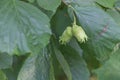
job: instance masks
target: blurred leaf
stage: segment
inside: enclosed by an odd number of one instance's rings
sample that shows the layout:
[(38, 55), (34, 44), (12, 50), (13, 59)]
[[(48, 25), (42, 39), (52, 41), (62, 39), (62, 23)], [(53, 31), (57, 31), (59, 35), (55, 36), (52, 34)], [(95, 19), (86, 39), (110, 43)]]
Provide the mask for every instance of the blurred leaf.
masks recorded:
[(95, 6), (94, 1), (95, 0), (63, 0), (64, 3), (69, 5), (69, 4), (73, 5), (82, 6), (86, 7), (84, 6)]
[(61, 4), (61, 0), (37, 0), (37, 2), (39, 5), (41, 7), (47, 10), (56, 11), (57, 7)]
[(115, 7), (120, 13), (120, 0), (117, 0), (115, 3)]
[(25, 62), (21, 70), (20, 71), (19, 75), (18, 76), (18, 80), (49, 80), (50, 78), (50, 68), (49, 55), (46, 48), (45, 48), (38, 54), (29, 56), (28, 58)]
[[(55, 73), (54, 69), (55, 71), (54, 66), (54, 58), (53, 54), (54, 54), (52, 49), (50, 45), (51, 44), (48, 44), (47, 49), (48, 50), (50, 59), (49, 58), (50, 64), (50, 76), (49, 74), (50, 78), (49, 80), (55, 80)], [(56, 61), (57, 61), (57, 60), (56, 59)]]
[(40, 50), (41, 49), (47, 45), (45, 44), (48, 44), (51, 32), (49, 26), (50, 28), (49, 19), (45, 14), (35, 7), (30, 4), (26, 3), (22, 1), (16, 0), (3, 0), (1, 1), (0, 2), (0, 52), (6, 52), (10, 54), (22, 54), (31, 52), (36, 53), (38, 53)]
[(15, 73), (19, 71), (15, 71), (10, 68), (11, 69), (6, 69), (2, 71), (6, 74), (6, 75), (8, 79), (9, 80), (17, 80), (17, 75), (19, 75)]
[(4, 74), (2, 70), (0, 70), (0, 80), (7, 80), (7, 78), (5, 74)]
[(40, 10), (46, 14), (49, 18), (50, 19), (54, 16), (55, 12), (53, 11), (49, 11), (42, 8), (39, 8)]
[(113, 6), (116, 0), (95, 0), (97, 3), (105, 7), (109, 8), (113, 8)]
[(95, 71), (98, 77), (98, 80), (119, 80), (120, 78), (119, 74), (120, 76), (120, 53), (119, 55), (120, 51), (119, 49), (117, 52), (112, 55), (111, 56), (109, 60), (100, 68), (94, 71), (94, 73)]
[(34, 0), (28, 0), (30, 4), (31, 3), (34, 3), (36, 1)]
[(120, 27), (120, 14), (117, 10), (113, 9), (108, 9), (107, 12), (110, 16), (111, 14), (111, 16), (116, 22)]
[(55, 45), (54, 46), (54, 52), (58, 61), (60, 64), (66, 75), (68, 79), (68, 80), (72, 80), (72, 75), (70, 71), (70, 68), (67, 62), (61, 52), (57, 49)]
[(74, 38), (70, 41), (69, 45), (75, 50), (76, 50), (79, 55), (83, 57), (87, 64), (87, 66), (91, 72), (92, 69), (95, 69), (99, 67), (100, 67), (100, 63), (92, 53), (84, 53), (83, 51), (75, 39)]
[[(50, 63), (50, 80), (55, 80), (54, 67), (52, 63)], [(51, 60), (51, 62), (52, 62), (52, 61)]]
[(5, 53), (0, 53), (0, 69), (4, 69), (12, 67), (13, 57)]
[(67, 26), (71, 25), (71, 21), (67, 12), (67, 8), (63, 3), (58, 9), (56, 12), (56, 13), (53, 17), (51, 21), (51, 27), (53, 31), (53, 32), (57, 37), (57, 38), (62, 35), (63, 31), (65, 30)]
[[(55, 56), (54, 50), (52, 44), (49, 45), (49, 51), (51, 55), (51, 60), (53, 61), (51, 62), (54, 69), (54, 73), (51, 73), (52, 74), (52, 76), (49, 76), (53, 78), (51, 80), (54, 80), (54, 77), (55, 77), (55, 80), (66, 80), (67, 78), (58, 60), (57, 60), (56, 55)], [(53, 70), (51, 68), (52, 72), (53, 72)], [(52, 68), (52, 67), (51, 67)], [(53, 76), (54, 75), (54, 76)]]
[(83, 56), (83, 51), (79, 45), (76, 39), (74, 38), (72, 39), (71, 39), (70, 43), (68, 45), (72, 47), (76, 52), (77, 50), (77, 53), (81, 56)]
[(72, 48), (68, 46), (64, 46), (64, 48), (62, 45), (61, 49), (61, 53), (62, 52), (65, 58), (69, 65), (72, 75), (73, 80), (89, 80), (90, 75), (89, 71), (85, 62), (77, 51)]
[(117, 24), (110, 16), (100, 9), (95, 7), (74, 7), (76, 15), (77, 15), (78, 20), (78, 24), (81, 24), (83, 28), (88, 36), (88, 41), (84, 44), (79, 44), (81, 45), (84, 52), (84, 54), (88, 54), (90, 53), (94, 55), (92, 56), (96, 56), (96, 59), (102, 62), (108, 59), (116, 44), (120, 42), (120, 28)]
[(6, 75), (8, 79), (9, 80), (17, 80), (17, 77), (21, 67), (23, 63), (27, 56), (28, 55), (23, 55), (25, 56), (13, 56), (13, 63), (12, 67), (11, 67), (7, 69), (3, 69), (3, 71)]

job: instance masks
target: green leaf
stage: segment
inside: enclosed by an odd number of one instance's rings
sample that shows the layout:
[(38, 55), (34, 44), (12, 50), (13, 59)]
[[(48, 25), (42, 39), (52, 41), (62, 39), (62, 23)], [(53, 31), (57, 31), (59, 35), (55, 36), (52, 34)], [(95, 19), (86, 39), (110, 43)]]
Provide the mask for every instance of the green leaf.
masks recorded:
[(107, 12), (110, 16), (111, 14), (111, 16), (116, 22), (120, 27), (120, 13), (115, 9), (108, 9)]
[(63, 47), (62, 45), (61, 49), (61, 53), (62, 52), (65, 58), (68, 63), (72, 74), (72, 78), (74, 78), (71, 80), (89, 80), (90, 74), (86, 64), (82, 57), (80, 55), (80, 53), (79, 53), (74, 49), (71, 47), (67, 46)]
[(120, 0), (117, 0), (115, 4), (115, 8), (120, 12)]
[[(10, 54), (14, 54), (12, 53), (18, 54), (22, 54), (30, 52), (34, 53), (38, 53), (40, 50), (41, 49), (47, 45), (45, 44), (48, 44), (51, 32), (49, 26), (50, 28), (49, 19), (45, 14), (35, 7), (27, 3), (21, 1), (15, 0), (3, 0), (1, 1), (0, 2), (0, 52), (6, 52)], [(18, 52), (20, 53), (17, 53)]]
[(99, 67), (100, 67), (100, 63), (92, 53), (84, 53), (83, 51), (75, 39), (73, 38), (70, 42), (69, 44), (76, 52), (77, 50), (77, 54), (81, 55), (81, 57), (82, 55), (87, 64), (87, 66), (91, 72), (92, 69), (95, 69)]
[(48, 48), (51, 55), (51, 63), (52, 63), (50, 76), (50, 80), (62, 80), (67, 79), (67, 78), (58, 60), (57, 59), (55, 54), (54, 53), (53, 47), (52, 44), (49, 44), (49, 48)]
[(6, 75), (8, 79), (9, 80), (17, 80), (18, 74), (22, 66), (24, 61), (28, 55), (25, 55), (21, 56), (14, 56), (13, 62), (14, 60), (12, 67), (8, 69), (4, 69), (3, 71)]
[(88, 36), (88, 42), (87, 42), (84, 44), (79, 44), (81, 45), (83, 50), (84, 50), (84, 54), (88, 54), (90, 53), (94, 55), (92, 56), (96, 56), (96, 59), (102, 62), (103, 61), (107, 60), (109, 57), (109, 56), (113, 50), (116, 44), (120, 42), (120, 28), (114, 20), (107, 14), (102, 10), (98, 8), (94, 7), (74, 7), (76, 15), (77, 15), (78, 21), (80, 25), (81, 23), (81, 25), (85, 31)]
[(0, 69), (4, 69), (12, 67), (12, 64), (13, 60), (12, 56), (9, 55), (4, 53), (0, 53)]
[(4, 74), (2, 70), (0, 70), (0, 80), (7, 80), (7, 78), (5, 74)]
[(52, 62), (51, 60), (50, 67), (50, 80), (55, 80), (54, 67)]
[(53, 32), (57, 37), (60, 37), (65, 29), (66, 29), (67, 26), (71, 26), (70, 25), (72, 22), (69, 17), (68, 13), (67, 12), (67, 7), (66, 6), (62, 4), (60, 7), (61, 8), (57, 8), (59, 9), (57, 10), (55, 15), (53, 17), (51, 21), (51, 24)]
[(55, 46), (54, 44), (54, 52), (58, 61), (63, 69), (68, 79), (68, 80), (72, 80), (72, 75), (70, 71), (70, 68), (66, 60), (62, 54)]
[(34, 3), (36, 1), (34, 0), (28, 0), (29, 3)]
[(120, 76), (120, 53), (119, 55), (120, 51), (119, 49), (117, 52), (116, 52), (112, 55), (111, 56), (109, 60), (100, 68), (94, 71), (94, 73), (95, 71), (98, 77), (98, 80), (119, 80), (120, 78), (119, 74)]
[(69, 44), (70, 48), (71, 47), (76, 51), (77, 51), (78, 54), (82, 56), (83, 56), (83, 51), (79, 45), (76, 39), (74, 38), (72, 39), (71, 40)]
[[(54, 56), (56, 55), (53, 55), (53, 51), (51, 46), (50, 45), (49, 43), (47, 47), (49, 53), (50, 59), (49, 58), (50, 64), (50, 76), (49, 74), (50, 78), (49, 80), (55, 80), (55, 74), (54, 69), (55, 71), (54, 64)], [(57, 61), (56, 59), (55, 61)]]
[(97, 3), (105, 7), (109, 8), (113, 8), (113, 6), (116, 0), (95, 0)]
[(55, 12), (53, 11), (49, 11), (42, 8), (39, 9), (46, 14), (49, 18), (50, 19), (54, 16)]
[(61, 0), (37, 0), (37, 2), (39, 5), (41, 7), (47, 10), (55, 11), (60, 4), (61, 4)]
[(22, 65), (23, 65), (24, 60), (25, 60), (28, 55), (25, 55), (21, 56), (13, 56), (13, 62), (12, 67), (11, 67), (7, 69), (3, 69), (3, 71), (6, 75), (8, 79), (9, 80), (17, 80), (17, 77)]
[(69, 5), (69, 4), (73, 5), (82, 6), (86, 7), (84, 6), (95, 6), (94, 1), (95, 0), (63, 0), (64, 3)]
[(41, 52), (41, 53), (34, 55), (29, 56), (27, 60), (25, 62), (22, 68), (19, 73), (18, 78), (17, 80), (50, 80), (50, 67), (49, 56), (47, 52), (47, 50), (45, 47)]

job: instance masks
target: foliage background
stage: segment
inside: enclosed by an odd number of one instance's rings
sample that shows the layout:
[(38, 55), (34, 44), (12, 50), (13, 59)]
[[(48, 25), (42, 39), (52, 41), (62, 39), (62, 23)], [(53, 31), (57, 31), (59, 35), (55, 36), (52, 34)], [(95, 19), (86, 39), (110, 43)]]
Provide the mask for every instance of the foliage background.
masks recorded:
[[(119, 70), (120, 64), (120, 25), (120, 0), (1, 0), (0, 3), (0, 80), (120, 80), (120, 68)], [(88, 41), (84, 43), (80, 43), (73, 37), (70, 42), (65, 45), (61, 45), (59, 42), (59, 38), (65, 30), (67, 26), (71, 26), (73, 22), (73, 15), (75, 15), (77, 19), (77, 25), (82, 26), (82, 27), (88, 36)]]

